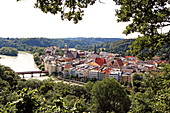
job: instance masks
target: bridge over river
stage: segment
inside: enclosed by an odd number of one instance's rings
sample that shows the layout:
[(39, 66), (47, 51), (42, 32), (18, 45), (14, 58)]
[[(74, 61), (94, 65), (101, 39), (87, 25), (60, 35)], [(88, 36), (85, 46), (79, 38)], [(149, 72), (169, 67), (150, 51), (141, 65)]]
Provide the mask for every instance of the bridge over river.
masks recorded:
[(19, 75), (23, 75), (23, 77), (24, 79), (24, 75), (27, 74), (31, 74), (31, 77), (33, 77), (33, 74), (40, 74), (40, 77), (43, 76), (41, 74), (44, 74), (42, 73), (47, 74), (50, 72), (46, 71), (25, 71), (23, 72), (14, 72)]

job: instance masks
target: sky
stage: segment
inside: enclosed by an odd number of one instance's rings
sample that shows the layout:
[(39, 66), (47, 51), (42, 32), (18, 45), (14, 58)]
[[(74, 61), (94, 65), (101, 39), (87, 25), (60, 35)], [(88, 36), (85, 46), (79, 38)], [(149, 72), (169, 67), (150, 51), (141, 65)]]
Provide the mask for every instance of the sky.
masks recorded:
[(92, 37), (113, 38), (132, 38), (137, 37), (137, 34), (132, 34), (127, 36), (123, 34), (122, 33), (128, 23), (117, 23), (117, 17), (115, 17), (115, 9), (120, 7), (116, 6), (114, 2), (110, 0), (100, 0), (104, 2), (105, 2), (105, 4), (99, 3), (98, 2), (94, 5), (90, 6), (89, 8), (85, 9), (85, 15), (83, 16), (83, 20), (81, 21), (77, 24), (75, 24), (71, 21), (64, 20), (66, 21), (61, 20), (60, 15), (55, 15), (48, 13), (44, 13), (39, 9), (34, 8), (34, 4), (35, 0), (24, 0), (20, 2), (16, 2), (16, 0), (0, 0), (0, 37), (8, 38), (6, 37), (15, 38), (27, 38), (36, 37), (57, 38), (79, 37)]

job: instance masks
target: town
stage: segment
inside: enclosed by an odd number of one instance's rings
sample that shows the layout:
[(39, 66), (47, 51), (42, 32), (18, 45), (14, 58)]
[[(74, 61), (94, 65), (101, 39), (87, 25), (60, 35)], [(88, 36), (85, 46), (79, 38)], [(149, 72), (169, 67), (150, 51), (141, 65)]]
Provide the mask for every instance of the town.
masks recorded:
[(132, 56), (123, 56), (120, 54), (116, 54), (105, 52), (100, 52), (98, 55), (97, 52), (96, 47), (95, 47), (93, 52), (85, 51), (81, 51), (73, 49), (69, 49), (69, 48), (66, 44), (63, 50), (65, 54), (62, 56), (55, 54), (57, 50), (61, 49), (60, 48), (55, 46), (51, 47), (49, 47), (45, 49), (46, 55), (41, 55), (40, 59), (43, 64), (44, 64), (45, 70), (46, 71), (48, 71), (50, 75), (57, 75), (64, 78), (78, 80), (82, 82), (86, 82), (89, 80), (94, 81), (101, 80), (107, 78), (111, 78), (113, 77), (118, 81), (122, 83), (131, 83), (131, 77), (133, 73), (146, 73), (150, 72), (150, 75), (154, 75), (153, 76), (157, 75), (160, 71), (158, 70), (158, 66), (161, 62), (166, 64), (167, 62), (162, 60), (161, 61), (159, 57), (154, 57), (153, 60), (145, 61), (138, 60), (136, 57)]

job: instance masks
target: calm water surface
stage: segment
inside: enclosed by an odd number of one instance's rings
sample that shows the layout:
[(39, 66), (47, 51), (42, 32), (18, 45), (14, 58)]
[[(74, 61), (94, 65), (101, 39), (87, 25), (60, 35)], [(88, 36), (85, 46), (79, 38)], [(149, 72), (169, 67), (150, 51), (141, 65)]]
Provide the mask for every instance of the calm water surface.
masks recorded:
[[(29, 54), (31, 53), (23, 52), (19, 51), (18, 55), (17, 57), (11, 56), (0, 55), (1, 59), (0, 60), (0, 64), (7, 66), (14, 70), (16, 72), (31, 71), (35, 71), (39, 70), (35, 63), (33, 59), (33, 55)], [(32, 76), (30, 75), (25, 75), (25, 78), (29, 78)], [(34, 77), (39, 77), (39, 74), (34, 74)]]

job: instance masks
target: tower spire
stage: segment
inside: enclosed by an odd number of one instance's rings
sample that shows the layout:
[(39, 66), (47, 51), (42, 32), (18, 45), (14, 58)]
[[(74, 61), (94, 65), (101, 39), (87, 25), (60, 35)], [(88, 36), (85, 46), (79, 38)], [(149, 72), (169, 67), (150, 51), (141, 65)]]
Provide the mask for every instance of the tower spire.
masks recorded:
[(97, 51), (96, 46), (95, 44), (94, 50), (94, 54), (97, 54)]

